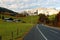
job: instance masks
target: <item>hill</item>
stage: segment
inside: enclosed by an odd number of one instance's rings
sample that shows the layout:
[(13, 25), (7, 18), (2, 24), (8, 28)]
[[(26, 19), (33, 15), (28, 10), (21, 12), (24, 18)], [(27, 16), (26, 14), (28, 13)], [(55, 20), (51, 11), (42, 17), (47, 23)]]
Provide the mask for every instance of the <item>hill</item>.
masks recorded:
[(8, 14), (13, 15), (13, 16), (17, 14), (18, 13), (6, 8), (0, 7), (0, 14)]

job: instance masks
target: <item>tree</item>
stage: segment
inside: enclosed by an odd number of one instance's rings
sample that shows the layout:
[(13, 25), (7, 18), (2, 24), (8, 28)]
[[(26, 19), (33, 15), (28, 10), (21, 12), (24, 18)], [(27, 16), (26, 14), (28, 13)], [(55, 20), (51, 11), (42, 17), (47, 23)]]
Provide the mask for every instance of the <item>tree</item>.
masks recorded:
[(55, 22), (56, 26), (60, 26), (60, 11), (55, 17)]
[(47, 17), (46, 18), (45, 14), (39, 14), (39, 21), (42, 23), (46, 23)]
[(55, 18), (56, 14), (52, 15), (51, 14), (48, 18), (49, 20), (49, 24), (51, 25), (55, 25), (56, 19)]

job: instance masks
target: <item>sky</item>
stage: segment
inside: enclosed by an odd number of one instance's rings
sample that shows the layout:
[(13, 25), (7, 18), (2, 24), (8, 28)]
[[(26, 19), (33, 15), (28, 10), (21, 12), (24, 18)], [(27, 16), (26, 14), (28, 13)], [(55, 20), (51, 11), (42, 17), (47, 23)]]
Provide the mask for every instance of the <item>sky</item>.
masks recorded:
[(60, 0), (0, 0), (0, 7), (4, 7), (14, 11), (19, 12), (23, 10), (31, 9), (36, 8), (42, 7), (47, 8), (53, 8), (60, 9)]

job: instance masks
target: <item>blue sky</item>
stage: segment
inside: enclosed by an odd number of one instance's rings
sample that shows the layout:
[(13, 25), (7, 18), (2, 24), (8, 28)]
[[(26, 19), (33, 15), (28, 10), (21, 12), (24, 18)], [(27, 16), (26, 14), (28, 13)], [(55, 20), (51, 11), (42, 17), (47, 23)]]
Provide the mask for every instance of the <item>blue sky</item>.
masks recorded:
[(47, 8), (53, 8), (60, 9), (60, 0), (0, 0), (0, 7), (4, 7), (10, 9), (14, 11), (19, 12), (22, 10), (30, 9), (42, 7)]

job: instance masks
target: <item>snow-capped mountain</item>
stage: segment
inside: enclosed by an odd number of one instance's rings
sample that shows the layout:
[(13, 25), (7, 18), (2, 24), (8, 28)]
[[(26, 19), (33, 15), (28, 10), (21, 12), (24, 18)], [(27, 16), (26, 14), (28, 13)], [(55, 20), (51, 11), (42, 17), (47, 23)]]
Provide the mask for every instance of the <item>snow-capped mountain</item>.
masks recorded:
[[(42, 14), (49, 15), (57, 14), (60, 10), (58, 10), (54, 8), (37, 8), (33, 9), (26, 10), (26, 12), (30, 15), (38, 15), (42, 13)], [(37, 12), (36, 14), (34, 13)]]

